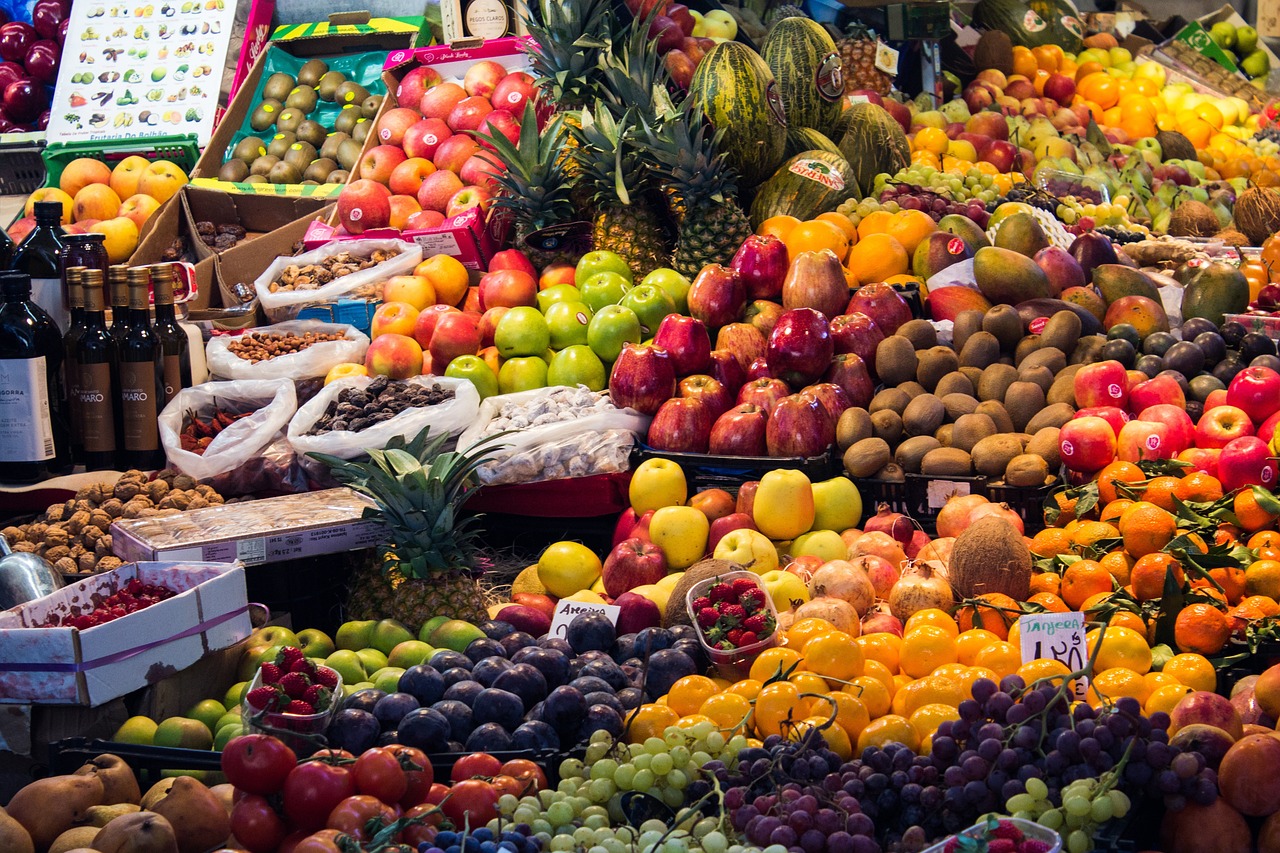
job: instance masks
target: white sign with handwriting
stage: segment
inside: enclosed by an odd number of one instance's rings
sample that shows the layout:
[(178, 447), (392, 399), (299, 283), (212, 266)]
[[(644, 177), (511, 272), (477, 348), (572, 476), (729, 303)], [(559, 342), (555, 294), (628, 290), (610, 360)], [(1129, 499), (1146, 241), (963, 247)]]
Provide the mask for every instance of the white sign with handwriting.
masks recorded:
[[(1025, 663), (1042, 658), (1050, 658), (1060, 661), (1072, 672), (1082, 669), (1089, 657), (1085, 636), (1084, 615), (1079, 612), (1045, 613), (1023, 615), (1018, 621), (1021, 649), (1021, 660)], [(1084, 699), (1087, 691), (1088, 680), (1082, 677), (1074, 681), (1076, 698)]]
[(564, 598), (557, 603), (549, 632), (552, 637), (564, 638), (570, 623), (578, 616), (590, 613), (600, 613), (606, 616), (615, 626), (620, 610), (619, 606), (573, 601)]

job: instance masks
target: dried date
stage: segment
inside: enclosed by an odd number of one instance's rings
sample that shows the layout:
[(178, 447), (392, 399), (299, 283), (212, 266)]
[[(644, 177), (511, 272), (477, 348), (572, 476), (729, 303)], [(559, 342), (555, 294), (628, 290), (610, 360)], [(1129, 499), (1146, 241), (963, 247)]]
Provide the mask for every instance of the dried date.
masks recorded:
[(395, 252), (384, 250), (374, 250), (367, 259), (345, 250), (316, 263), (302, 265), (292, 264), (285, 267), (278, 278), (270, 283), (268, 289), (272, 292), (318, 289), (338, 278), (373, 267), (396, 256)]
[(392, 381), (384, 377), (377, 377), (364, 389), (342, 389), (307, 434), (314, 435), (337, 431), (359, 432), (376, 424), (384, 422), (411, 408), (419, 408), (444, 403), (454, 398), (454, 392), (436, 383), (428, 386), (406, 381)]

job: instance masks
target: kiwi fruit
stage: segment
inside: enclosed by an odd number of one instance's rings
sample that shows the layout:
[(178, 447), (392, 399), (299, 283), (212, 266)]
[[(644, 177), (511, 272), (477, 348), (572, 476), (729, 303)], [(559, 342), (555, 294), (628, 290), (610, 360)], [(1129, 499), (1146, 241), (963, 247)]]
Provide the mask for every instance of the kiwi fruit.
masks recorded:
[(868, 407), (869, 414), (874, 414), (879, 411), (888, 409), (900, 413), (905, 410), (911, 399), (905, 392), (897, 388), (885, 388), (874, 396)]
[(903, 429), (908, 436), (919, 436), (932, 435), (942, 424), (946, 417), (946, 408), (939, 398), (932, 394), (927, 393), (915, 397), (908, 405), (902, 414)]
[(365, 118), (373, 119), (377, 114), (381, 106), (384, 97), (380, 95), (370, 95), (361, 102), (360, 107)]
[(1022, 443), (1015, 437), (1008, 434), (996, 434), (982, 439), (973, 446), (971, 453), (975, 469), (980, 473), (990, 478), (998, 478), (1003, 476), (1009, 461), (1023, 452)]
[(950, 445), (969, 452), (978, 442), (997, 433), (996, 426), (990, 417), (984, 414), (964, 414), (953, 423)]
[(298, 129), (306, 120), (305, 115), (302, 111), (295, 108), (284, 108), (279, 114), (276, 121), (276, 127), (280, 131), (296, 133)]
[(945, 346), (935, 346), (917, 353), (918, 361), (916, 375), (916, 379), (926, 390), (931, 391), (935, 390), (942, 378), (955, 372), (958, 368), (958, 360), (954, 350)]
[(922, 435), (909, 438), (899, 445), (894, 454), (894, 461), (908, 473), (920, 473), (923, 458), (929, 451), (940, 448), (942, 446), (938, 439), (930, 435)]
[(1030, 354), (1018, 364), (1019, 369), (1028, 369), (1039, 366), (1047, 367), (1051, 373), (1055, 376), (1066, 367), (1066, 358), (1062, 351), (1053, 347), (1041, 347)]
[(996, 363), (991, 365), (984, 370), (977, 387), (977, 398), (981, 401), (995, 400), (1002, 401), (1009, 386), (1017, 380), (1017, 370), (1010, 365)]
[(296, 134), (289, 132), (278, 132), (267, 144), (266, 153), (281, 157), (287, 152), (289, 148), (296, 140)]
[(1061, 310), (1052, 315), (1040, 332), (1042, 344), (1047, 347), (1053, 347), (1064, 353), (1072, 353), (1081, 337), (1082, 325), (1080, 317), (1070, 310)]
[(998, 339), (989, 332), (979, 330), (970, 335), (959, 352), (959, 364), (963, 366), (970, 366), (984, 369), (998, 361), (1000, 356), (1000, 345)]
[(977, 408), (979, 401), (970, 394), (955, 392), (940, 397), (949, 419), (954, 421), (963, 415), (973, 413)]
[(239, 159), (231, 159), (222, 165), (218, 173), (218, 179), (223, 181), (238, 182), (243, 181), (249, 174), (249, 166), (243, 161)]
[(881, 438), (871, 437), (862, 440), (850, 446), (843, 455), (843, 463), (846, 471), (853, 477), (867, 478), (873, 475), (892, 460), (889, 444)]
[(336, 160), (343, 170), (350, 171), (358, 161), (362, 148), (361, 144), (353, 139), (347, 139), (339, 144), (336, 154)]
[(304, 85), (309, 87), (316, 88), (322, 78), (328, 71), (328, 65), (323, 60), (317, 59), (313, 59), (308, 61), (299, 69), (297, 77), (297, 83), (300, 87)]
[(257, 174), (250, 174), (242, 183), (257, 184), (266, 184), (267, 180), (265, 175)]
[(251, 129), (255, 131), (264, 131), (276, 124), (283, 110), (283, 105), (279, 100), (267, 99), (259, 104), (250, 115), (249, 124)]
[(1048, 466), (1045, 459), (1034, 454), (1024, 453), (1014, 457), (1007, 465), (1004, 474), (1004, 479), (1007, 485), (1020, 488), (1033, 488), (1043, 486), (1048, 476)]
[(898, 385), (898, 389), (906, 393), (909, 399), (913, 399), (918, 396), (927, 393), (924, 387), (914, 380), (909, 380)]
[(873, 479), (882, 482), (893, 482), (900, 483), (905, 482), (905, 473), (901, 467), (894, 462), (890, 462), (882, 468), (874, 475)]
[(967, 377), (957, 369), (941, 378), (932, 392), (941, 397), (954, 393), (972, 395), (975, 389)]
[(974, 333), (982, 330), (983, 312), (975, 309), (970, 309), (959, 313), (954, 320), (952, 340), (954, 349), (960, 353), (969, 337)]
[(901, 439), (903, 434), (903, 420), (901, 415), (894, 411), (886, 409), (873, 413), (871, 417), (874, 436), (882, 439), (895, 446)]
[(363, 145), (368, 135), (372, 130), (374, 126), (372, 121), (363, 117), (359, 117), (356, 121), (352, 130), (352, 138), (357, 142)]
[(1100, 354), (1107, 343), (1105, 336), (1101, 335), (1089, 335), (1079, 339), (1068, 360), (1069, 365), (1081, 365), (1091, 363), (1098, 360)]
[(325, 182), (327, 184), (337, 184), (341, 185), (346, 183), (349, 178), (349, 171), (344, 169), (339, 169), (330, 173)]
[(1015, 381), (1008, 388), (1003, 399), (1004, 405), (1012, 420), (1016, 430), (1020, 432), (1024, 430), (1033, 417), (1045, 407), (1045, 393), (1041, 386), (1032, 382), (1024, 381)]
[(995, 400), (982, 401), (975, 410), (975, 413), (985, 414), (991, 418), (1000, 433), (1010, 433), (1014, 431), (1012, 420), (1002, 402)]
[(302, 178), (302, 172), (295, 164), (286, 159), (276, 163), (267, 174), (267, 181), (273, 184), (295, 184), (300, 182)]
[(952, 445), (954, 430), (954, 424), (948, 424), (941, 425), (935, 433), (934, 436), (940, 443), (944, 447), (951, 447)]
[(998, 304), (989, 309), (983, 316), (982, 329), (994, 335), (1000, 343), (1002, 350), (1012, 351), (1023, 336), (1023, 324), (1016, 310), (1011, 305), (1003, 304)]
[(940, 447), (926, 453), (921, 462), (921, 473), (925, 475), (942, 476), (969, 476), (972, 471), (972, 461), (969, 453), (954, 447)]
[(314, 160), (311, 164), (307, 166), (303, 174), (304, 181), (310, 180), (319, 183), (325, 183), (330, 175), (337, 167), (337, 162), (330, 158), (319, 158)]
[(982, 368), (971, 366), (962, 365), (958, 371), (963, 375), (970, 380), (971, 386), (976, 390), (977, 386), (981, 379), (982, 372)]
[(1058, 470), (1060, 463), (1059, 447), (1060, 439), (1060, 429), (1056, 425), (1037, 430), (1024, 448), (1025, 453), (1035, 454), (1046, 461), (1049, 470), (1054, 471)]
[(1053, 382), (1054, 376), (1048, 368), (1042, 365), (1035, 365), (1029, 368), (1023, 367), (1018, 369), (1018, 381), (1032, 382), (1040, 386), (1042, 390), (1047, 393)]
[(250, 175), (266, 178), (270, 171), (280, 160), (280, 158), (269, 154), (265, 154), (255, 159), (250, 168)]
[(858, 407), (851, 407), (842, 413), (836, 424), (836, 440), (838, 448), (842, 451), (858, 441), (873, 436), (873, 430), (870, 415), (866, 409)]
[(315, 147), (308, 142), (298, 141), (291, 146), (282, 159), (296, 168), (300, 174), (318, 157)]
[(333, 103), (339, 86), (346, 82), (346, 76), (342, 72), (334, 71), (326, 71), (313, 85), (320, 100)]
[(908, 338), (916, 350), (928, 349), (937, 345), (937, 332), (929, 321), (921, 319), (914, 319), (905, 323), (896, 330), (895, 334)]
[(264, 84), (261, 95), (264, 100), (270, 99), (282, 103), (297, 84), (295, 79), (289, 74), (282, 72), (276, 72), (270, 76)]
[(313, 86), (303, 84), (292, 89), (284, 102), (285, 106), (300, 110), (305, 114), (314, 110), (318, 102), (318, 95)]
[(886, 386), (896, 386), (915, 377), (917, 369), (917, 356), (914, 347), (909, 339), (894, 334), (878, 343), (874, 362), (880, 381)]
[(1012, 361), (1015, 365), (1020, 365), (1026, 358), (1039, 349), (1041, 345), (1039, 334), (1031, 334), (1020, 340), (1014, 349)]
[(323, 142), (319, 147), (319, 156), (337, 160), (338, 149), (342, 142), (350, 138), (349, 134), (342, 132), (333, 132), (327, 134)]
[(1074, 393), (1074, 373), (1069, 375), (1065, 371), (1056, 376), (1053, 383), (1046, 393), (1046, 401), (1050, 404), (1064, 403), (1074, 407), (1076, 401)]
[(298, 140), (307, 142), (318, 149), (327, 141), (328, 132), (320, 123), (314, 120), (308, 119), (301, 122), (298, 126), (295, 133)]
[(1035, 414), (1025, 426), (1025, 431), (1033, 435), (1046, 428), (1052, 427), (1056, 428), (1064, 425), (1075, 416), (1075, 407), (1067, 403), (1053, 403), (1047, 405)]
[(370, 94), (364, 86), (352, 80), (345, 80), (337, 86), (334, 92), (334, 102), (340, 105), (352, 105), (359, 109)]
[(247, 136), (239, 141), (232, 150), (232, 158), (243, 161), (247, 165), (251, 165), (259, 157), (266, 153), (266, 144), (257, 136)]

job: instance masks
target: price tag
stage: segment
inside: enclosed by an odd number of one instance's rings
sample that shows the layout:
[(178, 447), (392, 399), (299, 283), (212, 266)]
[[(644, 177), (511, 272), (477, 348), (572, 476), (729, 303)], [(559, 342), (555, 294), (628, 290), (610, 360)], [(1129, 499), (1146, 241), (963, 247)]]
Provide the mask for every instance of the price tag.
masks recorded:
[(877, 43), (875, 59), (875, 67), (879, 70), (891, 76), (896, 76), (898, 72), (899, 55), (899, 51), (879, 41)]
[(562, 638), (566, 636), (568, 625), (578, 616), (589, 613), (603, 613), (615, 626), (620, 610), (617, 606), (574, 601), (563, 599), (558, 602), (554, 612), (549, 635)]
[[(1050, 658), (1060, 661), (1072, 672), (1080, 670), (1088, 659), (1083, 613), (1078, 612), (1063, 613), (1045, 613), (1024, 615), (1018, 619), (1021, 647), (1021, 660), (1025, 663), (1042, 658)], [(1073, 683), (1077, 699), (1084, 699), (1088, 688), (1088, 680), (1082, 676)]]

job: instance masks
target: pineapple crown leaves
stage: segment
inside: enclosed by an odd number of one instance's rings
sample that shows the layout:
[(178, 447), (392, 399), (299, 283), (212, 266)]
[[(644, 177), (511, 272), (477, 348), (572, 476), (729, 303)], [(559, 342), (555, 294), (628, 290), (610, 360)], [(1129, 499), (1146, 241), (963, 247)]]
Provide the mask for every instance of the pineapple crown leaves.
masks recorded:
[(662, 57), (656, 49), (657, 38), (649, 38), (650, 24), (660, 13), (660, 7), (655, 5), (643, 21), (637, 21), (626, 31), (626, 35), (615, 40), (600, 56), (600, 67), (603, 80), (602, 95), (615, 110), (636, 109), (642, 121), (652, 122), (671, 107), (669, 92), (670, 76)]
[(564, 172), (565, 159), (561, 156), (567, 134), (563, 114), (554, 114), (540, 132), (533, 102), (527, 102), (520, 124), (520, 135), (515, 145), (500, 133), (473, 132), (474, 137), (489, 144), (506, 169), (492, 174), (502, 190), (493, 201), (493, 207), (508, 210), (527, 221), (537, 229), (572, 217), (573, 209), (569, 187)]
[(637, 143), (636, 110), (627, 108), (618, 119), (605, 103), (597, 103), (594, 115), (589, 109), (581, 112), (581, 127), (571, 130), (581, 143), (573, 150), (572, 155), (582, 169), (582, 179), (594, 188), (596, 202), (607, 202), (614, 199), (624, 205), (632, 204), (633, 195), (648, 189), (648, 165)]
[(593, 93), (599, 86), (599, 56), (608, 46), (613, 23), (610, 0), (542, 0), (538, 18), (526, 14), (526, 24), (534, 43), (527, 48), (534, 74), (543, 90), (561, 107), (576, 107), (593, 100)]
[(689, 96), (665, 120), (644, 127), (648, 148), (655, 162), (655, 168), (661, 178), (669, 182), (669, 189), (691, 208), (709, 202), (724, 204), (736, 195), (736, 174), (717, 149), (724, 130), (713, 131), (699, 107)]
[(385, 523), (391, 542), (383, 548), (394, 553), (398, 561), (411, 577), (425, 578), (436, 572), (468, 564), (476, 549), (476, 517), (458, 521), (458, 509), (476, 486), (474, 474), (489, 458), (485, 455), (506, 433), (494, 434), (463, 452), (441, 450), (450, 436), (448, 432), (431, 438), (429, 427), (407, 443), (397, 436), (383, 449), (369, 449), (370, 462), (347, 461), (327, 454), (313, 453), (308, 455), (327, 465), (336, 481), (372, 498), (378, 506), (365, 509), (364, 516)]

